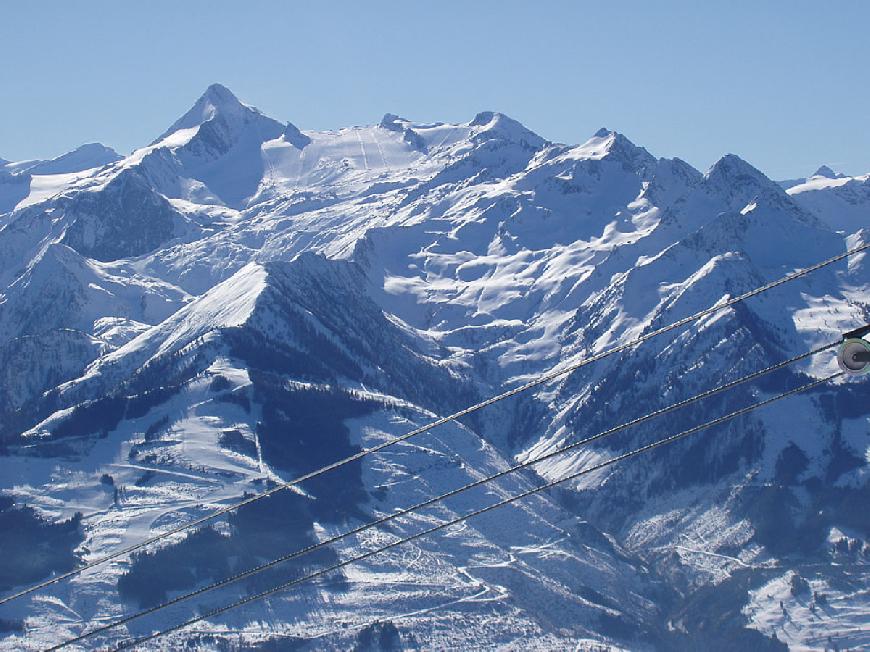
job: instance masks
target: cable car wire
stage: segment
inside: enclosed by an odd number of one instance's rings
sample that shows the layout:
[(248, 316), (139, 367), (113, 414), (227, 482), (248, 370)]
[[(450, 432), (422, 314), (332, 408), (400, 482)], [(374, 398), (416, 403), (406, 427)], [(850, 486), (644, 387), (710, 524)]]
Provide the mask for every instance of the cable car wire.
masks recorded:
[(458, 517), (364, 553), (261, 592), (240, 599), (234, 602), (199, 615), (173, 626), (142, 637), (124, 642), (114, 649), (117, 651), (132, 648), (245, 605), (262, 599), (387, 551), (403, 544), (422, 538), (439, 531), (572, 480), (685, 438), (700, 431), (716, 426), (788, 397), (813, 389), (845, 375), (839, 371), (826, 377), (812, 381), (796, 388), (755, 403), (712, 420), (622, 454), (508, 498)]
[(406, 440), (444, 424), (455, 421), (469, 414), (548, 382), (569, 374), (583, 367), (639, 345), (661, 335), (691, 323), (784, 284), (796, 280), (855, 254), (870, 249), (870, 241), (816, 264), (790, 273), (780, 278), (647, 333), (559, 369), (553, 370), (523, 384), (449, 415), (442, 417), (402, 435), (384, 441), (374, 446), (362, 449), (356, 453), (245, 499), (218, 509), (211, 513), (171, 528), (158, 534), (87, 563), (77, 568), (40, 582), (18, 592), (0, 599), (2, 605), (77, 575), (102, 564), (134, 552), (175, 534), (191, 529), (250, 504)]
[(228, 577), (185, 594), (177, 596), (159, 604), (110, 622), (50, 648), (45, 652), (53, 652), (192, 598), (250, 577), (283, 563), (310, 553), (349, 537), (363, 532), (443, 501), (454, 496), (583, 446), (711, 397), (838, 346), (838, 340), (764, 368), (618, 425), (573, 443), (561, 447), (535, 458), (522, 462), (489, 476), (473, 481), (455, 489), (413, 505), (390, 513), (352, 529)]

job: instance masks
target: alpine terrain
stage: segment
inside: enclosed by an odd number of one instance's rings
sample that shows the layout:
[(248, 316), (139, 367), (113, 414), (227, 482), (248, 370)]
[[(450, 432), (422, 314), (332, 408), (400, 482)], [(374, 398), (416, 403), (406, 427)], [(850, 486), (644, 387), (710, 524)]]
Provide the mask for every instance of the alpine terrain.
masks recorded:
[[(477, 403), (865, 243), (870, 235), (870, 175), (848, 178), (824, 166), (812, 177), (779, 183), (731, 153), (703, 173), (679, 159), (659, 159), (621, 134), (603, 128), (581, 145), (553, 144), (500, 112), (482, 112), (464, 124), (421, 124), (389, 113), (376, 125), (315, 133), (265, 115), (214, 84), (166, 132), (125, 158), (96, 143), (49, 161), (0, 162), (0, 599), (202, 517)], [(870, 410), (862, 377), (842, 377), (653, 450), (143, 643), (140, 649), (283, 650), (503, 649), (508, 650), (812, 650), (870, 648)], [(870, 322), (870, 262), (862, 252), (502, 400), (68, 578), (0, 604), (0, 650), (44, 650), (121, 619), (828, 343)], [(739, 386), (327, 545), (278, 565), (80, 640), (67, 649), (110, 649), (382, 546), (837, 371), (835, 347)]]

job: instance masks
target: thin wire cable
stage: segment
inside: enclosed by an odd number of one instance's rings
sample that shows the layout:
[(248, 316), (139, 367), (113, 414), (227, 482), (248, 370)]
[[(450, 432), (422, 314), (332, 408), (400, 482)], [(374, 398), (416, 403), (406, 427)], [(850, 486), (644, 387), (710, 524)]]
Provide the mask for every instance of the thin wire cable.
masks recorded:
[(374, 453), (482, 409), (488, 406), (573, 372), (583, 367), (639, 345), (653, 338), (691, 323), (784, 284), (800, 278), (839, 261), (870, 248), (870, 241), (811, 266), (794, 272), (733, 298), (705, 309), (609, 349), (562, 368), (554, 370), (528, 382), (447, 416), (435, 420), (400, 436), (392, 438), (301, 476), (291, 481), (279, 484), (265, 491), (168, 530), (137, 543), (87, 563), (77, 568), (34, 585), (4, 598), (0, 598), (1, 605), (62, 581), (109, 561), (121, 557), (173, 535), (203, 524), (228, 513)]
[(837, 346), (840, 341), (836, 341), (751, 373), (611, 428), (554, 450), (535, 458), (515, 465), (492, 475), (473, 481), (453, 490), (391, 513), (347, 531), (221, 580), (106, 624), (47, 649), (46, 652), (53, 652), (179, 603), (255, 575), (283, 563), (310, 553), (349, 537), (379, 526), (472, 489), (601, 439), (708, 398), (796, 363)]
[(659, 447), (667, 445), (701, 431), (721, 424), (775, 402), (822, 385), (844, 375), (842, 371), (823, 378), (815, 380), (796, 388), (750, 405), (725, 415), (617, 456), (600, 463), (539, 486), (470, 513), (439, 524), (423, 531), (395, 541), (383, 546), (337, 563), (333, 565), (253, 595), (238, 600), (228, 605), (212, 610), (166, 629), (120, 644), (115, 650), (128, 649), (222, 614), (228, 611), (275, 594), (349, 565), (369, 558), (401, 545), (424, 537), (472, 518), (546, 490)]

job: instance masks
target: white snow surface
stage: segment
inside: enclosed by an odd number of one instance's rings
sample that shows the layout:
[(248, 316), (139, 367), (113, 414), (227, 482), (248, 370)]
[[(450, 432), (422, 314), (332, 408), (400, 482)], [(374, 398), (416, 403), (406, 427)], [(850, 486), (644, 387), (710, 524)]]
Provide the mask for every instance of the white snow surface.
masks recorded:
[[(368, 447), (472, 402), (575, 362), (865, 241), (870, 227), (870, 175), (843, 178), (825, 170), (784, 190), (737, 156), (727, 155), (704, 175), (678, 159), (658, 159), (617, 132), (602, 129), (578, 146), (550, 143), (503, 114), (486, 111), (464, 124), (420, 124), (388, 113), (379, 124), (316, 133), (268, 117), (215, 84), (157, 140), (122, 159), (63, 173), (39, 174), (18, 163), (0, 169), (0, 360), (31, 380), (0, 395), (0, 420), (18, 418), (4, 433), (14, 454), (0, 456), (0, 489), (53, 521), (83, 513), (84, 540), (75, 550), (82, 560), (94, 559), (290, 475), (264, 461), (258, 435), (262, 406), (217, 400), (209, 385), (219, 375), (238, 397), (252, 388), (251, 366), (238, 355), (237, 334), (253, 333), (276, 350), (307, 351), (330, 371), (332, 384), (383, 403), (377, 411), (347, 421), (352, 443)], [(860, 551), (847, 560), (827, 542), (799, 562), (764, 545), (746, 503), (783, 481), (784, 455), (807, 458), (792, 483), (813, 479), (858, 491), (868, 480), (867, 417), (852, 414), (828, 395), (799, 396), (704, 437), (702, 453), (681, 444), (664, 454), (585, 476), (561, 494), (546, 494), (345, 569), (345, 591), (319, 581), (196, 627), (240, 646), (293, 635), (329, 649), (348, 649), (367, 623), (390, 621), (426, 649), (668, 649), (664, 623), (675, 608), (656, 583), (678, 592), (728, 584), (747, 571), (766, 579), (729, 607), (747, 627), (801, 650), (869, 646), (870, 582)], [(667, 335), (480, 413), (473, 423), (446, 426), (364, 459), (367, 517), (378, 516), (549, 451), (635, 416), (830, 341), (869, 319), (870, 276), (861, 256)], [(41, 649), (136, 608), (118, 601), (115, 585), (130, 563), (118, 560), (0, 611), (0, 618), (24, 622), (25, 634), (0, 634), (0, 649)], [(546, 479), (555, 479), (692, 424), (672, 417), (543, 463), (527, 473), (335, 546), (340, 557), (377, 545)], [(75, 248), (76, 221), (117, 215), (110, 190), (131, 177), (148, 190), (148, 200), (173, 212), (171, 227), (143, 221), (124, 227), (124, 240), (138, 253), (97, 261)], [(107, 396), (160, 389), (186, 367), (198, 369), (169, 399), (100, 433), (68, 438), (59, 454), (52, 433), (82, 406)], [(801, 375), (746, 389), (745, 400), (757, 400), (836, 368), (832, 352), (798, 366)], [(828, 597), (825, 607), (787, 593), (795, 571)], [(107, 646), (162, 624), (152, 618), (96, 640)], [(861, 528), (838, 524), (829, 537), (868, 550)], [(221, 435), (231, 430), (254, 447), (250, 455), (220, 445)], [(860, 462), (832, 480), (829, 469), (841, 449)], [(37, 360), (13, 355), (26, 342), (54, 341)], [(285, 372), (287, 387), (319, 387), (311, 373)], [(695, 422), (741, 405), (739, 397), (694, 413)], [(814, 504), (814, 484), (795, 488), (796, 507)], [(127, 492), (119, 502), (99, 482), (106, 472)], [(239, 588), (221, 591), (201, 603), (213, 606), (239, 597)], [(858, 380), (836, 385), (830, 395), (854, 397)], [(650, 628), (633, 638), (613, 623), (624, 621)], [(177, 647), (193, 635), (182, 632), (152, 646)], [(318, 522), (317, 536), (325, 539), (345, 526)], [(156, 423), (166, 424), (153, 441), (144, 435)]]

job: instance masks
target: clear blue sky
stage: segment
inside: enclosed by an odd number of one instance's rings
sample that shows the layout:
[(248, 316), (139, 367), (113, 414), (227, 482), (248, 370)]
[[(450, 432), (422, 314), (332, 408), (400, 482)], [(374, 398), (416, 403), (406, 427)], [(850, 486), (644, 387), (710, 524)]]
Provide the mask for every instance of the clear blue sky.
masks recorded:
[(0, 3), (0, 158), (17, 159), (55, 156), (84, 142), (101, 141), (124, 153), (153, 139), (189, 107), (210, 82), (218, 81), (273, 117), (313, 130), (376, 122), (388, 111), (416, 120), (466, 121), (485, 108), (505, 112), (550, 140), (580, 143), (601, 126), (617, 129), (658, 156), (679, 156), (704, 170), (725, 152), (736, 152), (775, 178), (806, 175), (822, 162), (852, 174), (870, 172), (870, 2), (774, 1), (515, 2), (511, 1), (437, 2), (323, 2), (152, 0), (147, 2), (18, 0)]

